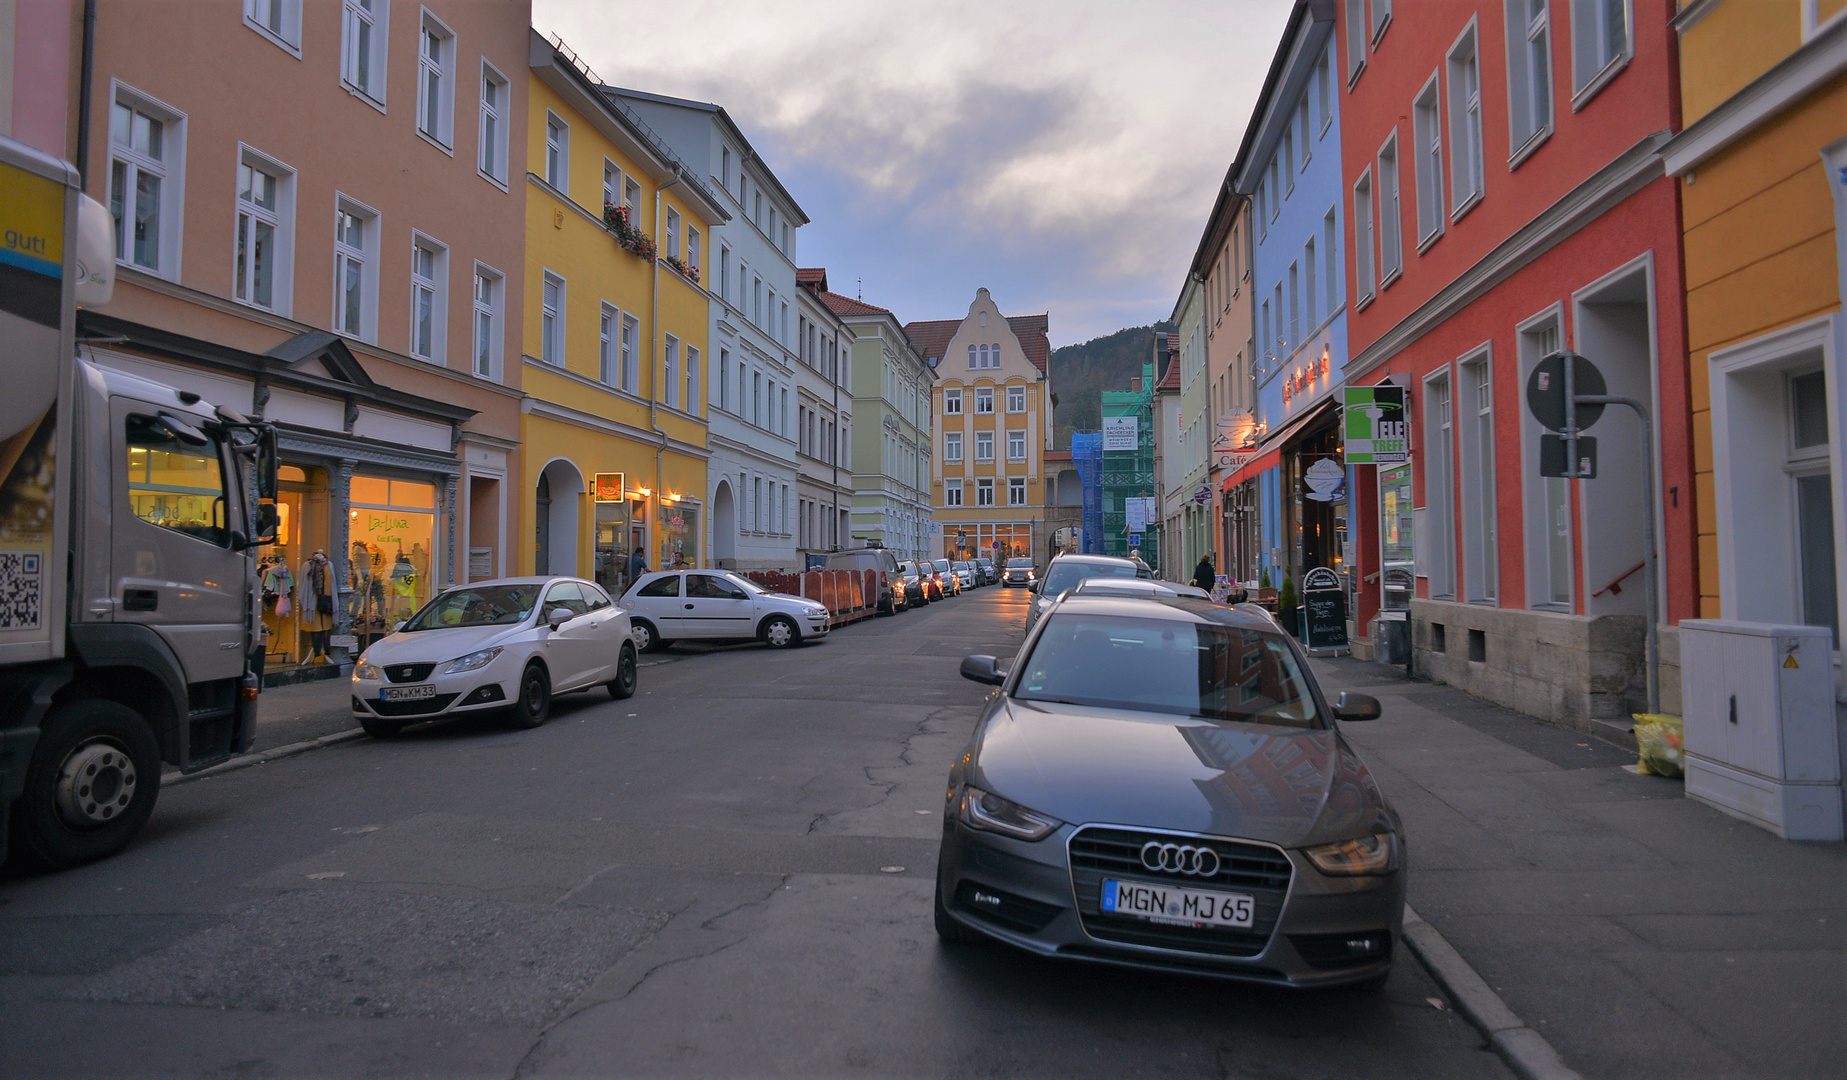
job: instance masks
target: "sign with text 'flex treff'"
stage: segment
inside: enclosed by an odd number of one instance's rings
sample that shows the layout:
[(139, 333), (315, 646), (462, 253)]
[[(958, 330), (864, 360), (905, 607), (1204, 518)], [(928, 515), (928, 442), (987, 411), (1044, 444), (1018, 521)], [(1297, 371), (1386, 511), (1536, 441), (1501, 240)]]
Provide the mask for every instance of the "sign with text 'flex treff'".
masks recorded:
[(1343, 430), (1345, 459), (1348, 464), (1402, 464), (1408, 460), (1409, 430), (1405, 388), (1388, 384), (1369, 386), (1348, 386), (1343, 388), (1344, 398)]

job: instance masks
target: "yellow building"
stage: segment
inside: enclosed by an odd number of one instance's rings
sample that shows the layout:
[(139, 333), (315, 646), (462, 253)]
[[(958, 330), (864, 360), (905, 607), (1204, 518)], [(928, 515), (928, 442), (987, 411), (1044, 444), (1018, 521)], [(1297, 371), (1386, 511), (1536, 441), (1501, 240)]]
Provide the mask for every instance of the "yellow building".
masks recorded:
[(986, 288), (980, 288), (964, 319), (915, 322), (904, 327), (919, 353), (938, 375), (932, 394), (934, 457), (938, 465), (932, 486), (932, 517), (941, 539), (930, 544), (934, 557), (1003, 559), (1014, 556), (1047, 557), (1046, 507), (1055, 493), (1046, 473), (1045, 452), (1051, 448), (1053, 432), (1047, 315), (1003, 317)]
[(703, 507), (708, 451), (705, 386), (709, 319), (708, 296), (698, 279), (711, 228), (728, 218), (707, 189), (633, 115), (604, 96), (601, 81), (571, 53), (534, 33), (531, 39), (525, 317), (523, 343), (523, 508), (535, 534), (516, 549), (521, 573), (571, 573), (595, 579), (617, 596), (630, 582), (631, 553), (642, 551), (648, 567), (705, 564)]

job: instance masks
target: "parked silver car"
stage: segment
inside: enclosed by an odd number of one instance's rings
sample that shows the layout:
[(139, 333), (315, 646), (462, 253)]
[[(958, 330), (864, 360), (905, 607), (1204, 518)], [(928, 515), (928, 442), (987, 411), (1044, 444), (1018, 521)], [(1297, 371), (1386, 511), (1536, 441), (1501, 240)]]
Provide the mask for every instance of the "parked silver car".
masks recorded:
[(1125, 558), (1097, 555), (1059, 555), (1050, 562), (1042, 580), (1031, 584), (1030, 588), (1036, 595), (1028, 610), (1026, 628), (1028, 633), (1064, 592), (1091, 578), (1152, 579), (1152, 573), (1147, 567)]
[(969, 656), (961, 664), (964, 677), (998, 687), (948, 777), (935, 903), (935, 928), (947, 943), (991, 938), (1043, 955), (1295, 986), (1384, 984), (1401, 934), (1407, 871), (1402, 825), (1361, 758), (1335, 724), (1378, 718), (1378, 701), (1352, 692), (1325, 702), (1299, 646), (1267, 618), (1197, 599), (1073, 595), (1056, 605), (1004, 672), (992, 656)]

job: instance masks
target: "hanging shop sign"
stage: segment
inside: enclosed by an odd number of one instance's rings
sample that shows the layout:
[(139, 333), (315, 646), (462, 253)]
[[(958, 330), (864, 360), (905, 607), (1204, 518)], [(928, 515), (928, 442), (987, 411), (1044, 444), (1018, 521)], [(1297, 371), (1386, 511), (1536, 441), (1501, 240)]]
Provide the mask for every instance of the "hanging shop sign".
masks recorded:
[(599, 472), (594, 474), (593, 491), (594, 502), (619, 502), (623, 500), (625, 474), (620, 472)]
[(1303, 493), (1305, 498), (1323, 502), (1335, 502), (1345, 498), (1345, 469), (1333, 458), (1324, 457), (1317, 460), (1304, 471), (1304, 481), (1309, 490)]
[(1118, 451), (1134, 451), (1139, 449), (1138, 417), (1134, 416), (1102, 417), (1103, 443), (1103, 450), (1107, 452)]
[(1344, 447), (1348, 464), (1401, 464), (1409, 459), (1409, 430), (1405, 388), (1388, 383), (1362, 387), (1350, 386), (1344, 388)]

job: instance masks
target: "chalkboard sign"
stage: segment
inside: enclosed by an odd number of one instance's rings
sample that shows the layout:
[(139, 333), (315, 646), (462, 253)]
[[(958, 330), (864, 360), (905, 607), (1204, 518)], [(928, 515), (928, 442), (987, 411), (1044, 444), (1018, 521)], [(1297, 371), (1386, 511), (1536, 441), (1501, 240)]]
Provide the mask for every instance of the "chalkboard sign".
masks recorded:
[(1303, 606), (1306, 625), (1306, 643), (1310, 649), (1341, 649), (1349, 646), (1346, 629), (1346, 593), (1339, 576), (1329, 568), (1317, 567), (1304, 576)]

